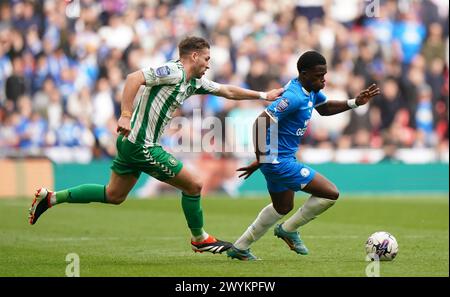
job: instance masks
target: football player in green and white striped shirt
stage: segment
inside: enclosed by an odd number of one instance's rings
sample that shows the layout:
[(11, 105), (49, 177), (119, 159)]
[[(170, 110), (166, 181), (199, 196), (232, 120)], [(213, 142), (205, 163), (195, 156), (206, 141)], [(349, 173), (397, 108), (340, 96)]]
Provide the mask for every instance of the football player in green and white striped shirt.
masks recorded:
[[(184, 167), (182, 163), (160, 147), (159, 140), (174, 111), (188, 98), (194, 94), (213, 94), (234, 100), (253, 99), (261, 99), (274, 100), (282, 93), (283, 89), (275, 89), (266, 93), (244, 89), (236, 86), (218, 84), (203, 77), (209, 67), (210, 47), (207, 41), (198, 37), (187, 37), (179, 43), (179, 60), (169, 62), (157, 68), (146, 68), (129, 74), (126, 80), (121, 107), (121, 116), (118, 121), (117, 155), (113, 162), (111, 178), (107, 185), (86, 184), (56, 192), (41, 188), (37, 190), (30, 211), (30, 224), (35, 224), (40, 215), (53, 205), (65, 202), (72, 203), (81, 203), (98, 202), (119, 204), (123, 202), (143, 172), (182, 191), (181, 204), (192, 235), (191, 244), (194, 251), (220, 253), (231, 247), (231, 243), (219, 240), (206, 233), (203, 227), (203, 215), (200, 200), (202, 182)], [(145, 89), (133, 111), (133, 101), (141, 85), (145, 85)]]

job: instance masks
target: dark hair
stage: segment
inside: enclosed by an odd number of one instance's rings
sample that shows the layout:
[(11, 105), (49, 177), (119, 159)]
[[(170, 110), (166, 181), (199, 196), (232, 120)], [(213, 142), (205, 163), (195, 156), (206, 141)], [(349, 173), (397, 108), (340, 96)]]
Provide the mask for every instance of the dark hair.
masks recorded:
[(205, 48), (210, 48), (210, 47), (209, 43), (203, 38), (199, 37), (192, 36), (194, 37), (187, 37), (182, 40), (179, 44), (178, 49), (179, 47), (179, 56), (181, 57), (189, 54), (193, 52), (194, 51), (199, 51)]
[(299, 72), (299, 73), (306, 70), (310, 69), (318, 65), (326, 65), (326, 59), (319, 53), (315, 51), (308, 51), (303, 54), (302, 54), (298, 60), (297, 64), (297, 68)]

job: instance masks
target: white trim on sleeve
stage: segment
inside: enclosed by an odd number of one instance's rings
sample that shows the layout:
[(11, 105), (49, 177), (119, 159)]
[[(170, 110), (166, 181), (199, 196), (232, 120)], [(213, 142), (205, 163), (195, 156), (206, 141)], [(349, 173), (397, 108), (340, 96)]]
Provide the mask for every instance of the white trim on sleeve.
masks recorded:
[(270, 118), (276, 123), (278, 123), (278, 120), (270, 114), (270, 112), (266, 109), (263, 111), (268, 115), (269, 115)]

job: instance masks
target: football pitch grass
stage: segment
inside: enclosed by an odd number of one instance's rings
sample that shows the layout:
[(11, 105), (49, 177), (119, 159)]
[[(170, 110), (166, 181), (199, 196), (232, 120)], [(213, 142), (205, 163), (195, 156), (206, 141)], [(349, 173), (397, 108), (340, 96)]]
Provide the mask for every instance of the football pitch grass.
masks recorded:
[[(376, 231), (388, 231), (396, 237), (399, 244), (399, 254), (393, 262), (381, 262), (380, 276), (449, 276), (449, 199), (447, 195), (397, 195), (357, 196), (343, 195), (334, 207), (301, 229), (301, 234), (310, 251), (310, 255), (300, 256), (291, 251), (284, 242), (273, 235), (273, 228), (260, 240), (252, 246), (252, 252), (263, 260), (244, 262), (227, 258), (225, 254), (195, 253), (190, 248), (189, 235), (179, 199), (173, 196), (152, 200), (138, 200), (130, 199), (118, 206), (95, 203), (58, 205), (45, 213), (33, 227), (28, 224), (27, 212), (31, 199), (0, 200), (0, 276), (65, 276), (67, 254), (76, 253), (80, 258), (80, 276), (175, 276), (179, 277), (200, 276), (230, 277), (237, 276), (281, 277), (320, 276), (344, 276), (364, 277), (368, 262), (365, 262), (364, 243), (368, 236)], [(233, 199), (216, 196), (211, 196), (203, 200), (206, 231), (221, 239), (233, 241), (242, 233), (253, 220), (261, 208), (268, 204), (269, 198), (251, 198)], [(301, 205), (307, 196), (303, 194), (297, 194), (295, 210)]]

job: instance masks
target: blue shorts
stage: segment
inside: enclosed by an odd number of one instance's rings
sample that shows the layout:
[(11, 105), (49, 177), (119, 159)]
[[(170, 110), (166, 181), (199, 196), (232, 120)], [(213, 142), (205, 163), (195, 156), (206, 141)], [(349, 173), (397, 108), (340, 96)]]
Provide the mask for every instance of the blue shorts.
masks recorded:
[(304, 164), (298, 162), (295, 158), (290, 159), (280, 160), (280, 163), (276, 164), (265, 163), (261, 164), (260, 169), (264, 175), (267, 183), (267, 187), (270, 192), (280, 192), (288, 190), (299, 191), (310, 182), (312, 181), (315, 175), (316, 171), (309, 167)]

